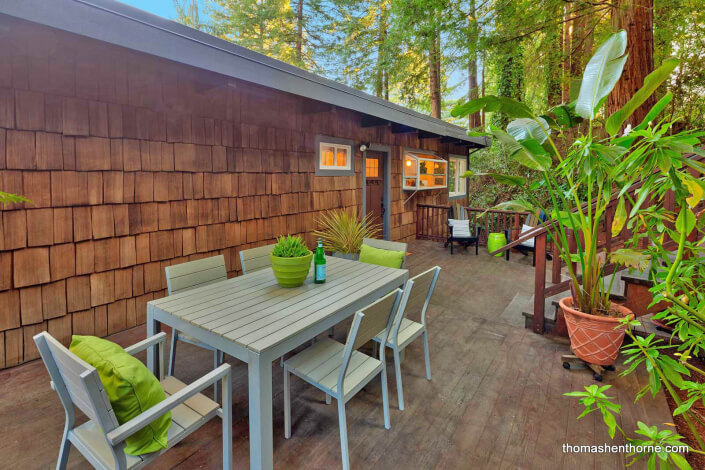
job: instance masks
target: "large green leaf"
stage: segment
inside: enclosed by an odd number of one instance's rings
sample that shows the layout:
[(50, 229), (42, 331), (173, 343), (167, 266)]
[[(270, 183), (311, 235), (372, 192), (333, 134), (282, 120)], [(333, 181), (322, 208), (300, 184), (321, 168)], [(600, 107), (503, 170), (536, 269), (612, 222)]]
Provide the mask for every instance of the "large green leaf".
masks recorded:
[(523, 199), (517, 199), (503, 202), (496, 205), (492, 207), (492, 209), (499, 210), (517, 211), (522, 212), (527, 212), (536, 213), (537, 211), (535, 207), (528, 201)]
[(683, 207), (677, 218), (675, 226), (676, 230), (680, 233), (684, 233), (687, 235), (689, 235), (695, 227), (696, 223), (696, 218), (694, 214), (689, 208)]
[(698, 180), (685, 180), (684, 184), (690, 192), (691, 195), (686, 199), (688, 205), (692, 208), (696, 207), (705, 197), (705, 183)]
[(625, 224), (627, 219), (627, 215), (625, 201), (624, 197), (620, 197), (615, 212), (611, 229), (611, 233), (613, 237), (615, 237), (620, 234)]
[(533, 118), (533, 113), (524, 103), (510, 98), (488, 95), (483, 97), (471, 100), (465, 103), (455, 106), (451, 112), (452, 117), (463, 117), (474, 113), (484, 109), (487, 112), (500, 112), (505, 114), (511, 118)]
[(588, 63), (585, 69), (576, 106), (576, 113), (586, 119), (592, 120), (604, 99), (608, 96), (621, 76), (627, 57), (625, 53), (627, 41), (627, 32), (622, 30), (610, 36), (607, 41), (600, 46)]
[(519, 118), (510, 122), (507, 127), (507, 133), (519, 141), (532, 138), (543, 144), (548, 138), (551, 132), (547, 121), (542, 117), (537, 117), (536, 119), (524, 118)]
[(493, 129), (492, 132), (495, 138), (507, 147), (507, 151), (514, 160), (527, 167), (535, 170), (546, 171), (551, 167), (552, 161), (551, 157), (535, 139), (528, 139), (520, 143), (507, 133), (498, 129)]
[(522, 186), (527, 182), (523, 177), (489, 172), (490, 173), (479, 172), (475, 172), (468, 170), (461, 176), (467, 178), (473, 177), (488, 176), (492, 178), (497, 182), (501, 184), (505, 184), (515, 186)]
[(678, 59), (667, 59), (659, 68), (655, 70), (646, 77), (642, 86), (622, 108), (611, 115), (607, 120), (605, 126), (608, 133), (613, 136), (618, 133), (621, 127), (624, 123), (633, 113), (638, 108), (644, 103), (669, 76), (679, 63)]

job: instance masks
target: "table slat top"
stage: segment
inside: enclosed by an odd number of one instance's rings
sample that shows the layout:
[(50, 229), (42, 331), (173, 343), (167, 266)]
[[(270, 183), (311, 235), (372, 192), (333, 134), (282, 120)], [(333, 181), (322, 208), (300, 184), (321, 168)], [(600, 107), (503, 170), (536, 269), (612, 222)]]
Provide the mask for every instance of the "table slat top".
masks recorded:
[(277, 282), (270, 268), (182, 292), (149, 302), (151, 306), (165, 313), (217, 334), (246, 348), (259, 352), (274, 346), (343, 309), (368, 298), (370, 303), (377, 299), (387, 288), (391, 290), (401, 285), (408, 276), (407, 270), (390, 268), (327, 256), (327, 278), (325, 284), (314, 284), (313, 279), (313, 268), (303, 286), (295, 288), (282, 288)]

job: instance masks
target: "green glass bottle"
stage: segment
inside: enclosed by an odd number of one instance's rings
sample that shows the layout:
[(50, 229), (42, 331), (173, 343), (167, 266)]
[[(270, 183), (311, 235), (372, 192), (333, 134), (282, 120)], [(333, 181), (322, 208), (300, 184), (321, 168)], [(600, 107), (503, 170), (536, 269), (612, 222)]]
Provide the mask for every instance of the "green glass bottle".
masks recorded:
[(323, 249), (322, 242), (321, 238), (319, 238), (318, 243), (314, 257), (314, 282), (318, 284), (324, 283), (326, 279), (326, 261)]

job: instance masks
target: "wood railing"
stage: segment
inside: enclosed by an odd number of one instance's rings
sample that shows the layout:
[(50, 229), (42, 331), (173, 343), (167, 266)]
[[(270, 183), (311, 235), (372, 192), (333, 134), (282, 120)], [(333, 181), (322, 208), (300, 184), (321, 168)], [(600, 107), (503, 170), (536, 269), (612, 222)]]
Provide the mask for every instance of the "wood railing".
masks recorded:
[[(482, 228), (480, 235), (480, 245), (487, 245), (488, 233), (510, 231), (510, 239), (514, 239), (521, 231), (522, 225), (529, 213), (468, 207), (464, 207), (472, 226), (473, 221)], [(447, 221), (449, 217), (450, 206), (417, 204), (417, 221), (416, 238), (421, 239), (439, 241), (446, 241), (448, 234)]]

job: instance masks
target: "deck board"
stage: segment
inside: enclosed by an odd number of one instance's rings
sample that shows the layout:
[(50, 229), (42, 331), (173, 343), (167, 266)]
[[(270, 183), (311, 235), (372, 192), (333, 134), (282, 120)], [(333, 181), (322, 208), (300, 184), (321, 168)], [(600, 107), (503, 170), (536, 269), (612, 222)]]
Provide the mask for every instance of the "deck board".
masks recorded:
[[(553, 469), (566, 468), (585, 469), (622, 468), (623, 455), (562, 454), (561, 444), (604, 444), (609, 439), (598, 415), (575, 420), (580, 409), (576, 401), (561, 394), (594, 383), (588, 370), (563, 370), (559, 357), (569, 348), (511, 323), (512, 319), (501, 316), (515, 297), (531, 295), (533, 274), (530, 259), (515, 255), (510, 262), (483, 254), (475, 258), (474, 251), (457, 250), (452, 257), (437, 242), (412, 242), (407, 263), (411, 276), (437, 264), (443, 268), (428, 313), (432, 382), (426, 381), (421, 340), (410, 344), (402, 367), (406, 406), (403, 412), (397, 409), (396, 387), (391, 361), (389, 367), (391, 430), (383, 429), (380, 381), (374, 380), (346, 405), (352, 468), (461, 469)], [(40, 361), (0, 371), (0, 426), (6, 438), (0, 442), (1, 469), (11, 462), (13, 468), (48, 468), (54, 466), (63, 424), (63, 411), (55, 393), (49, 387), (48, 375)], [(339, 468), (340, 458), (336, 405), (326, 405), (323, 393), (293, 377), (292, 382), (292, 439), (283, 438), (282, 372), (277, 362), (273, 370), (274, 462), (276, 468)], [(220, 423), (215, 419), (164, 455), (152, 468), (221, 468)], [(634, 392), (647, 382), (642, 372), (622, 379), (613, 373), (606, 376), (605, 382), (613, 385), (609, 392), (625, 407), (619, 423), (627, 430), (635, 429), (637, 420), (658, 424), (671, 421), (665, 399), (648, 397), (633, 405)], [(246, 366), (229, 357), (233, 370), (233, 404), (234, 468), (248, 468), (249, 456)], [(183, 343), (177, 355), (176, 376), (187, 383), (207, 372), (213, 361), (210, 352)], [(144, 338), (144, 326), (111, 337), (126, 346)], [(69, 468), (90, 468), (74, 449), (69, 458)], [(343, 340), (346, 327), (338, 326), (336, 337)]]

